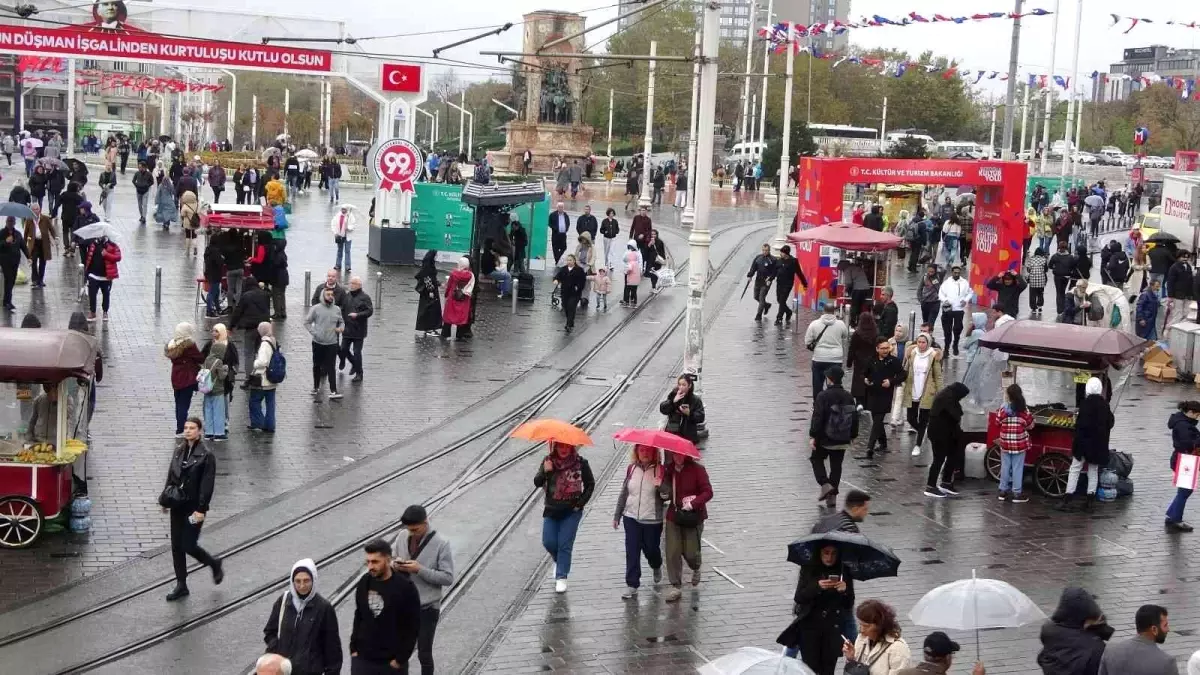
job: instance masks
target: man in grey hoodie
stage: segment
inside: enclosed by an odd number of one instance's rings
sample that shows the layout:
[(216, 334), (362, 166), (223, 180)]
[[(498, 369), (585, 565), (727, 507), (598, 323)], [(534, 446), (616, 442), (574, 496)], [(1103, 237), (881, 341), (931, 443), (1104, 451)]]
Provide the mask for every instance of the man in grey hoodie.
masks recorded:
[(450, 543), (435, 531), (430, 530), (425, 508), (419, 505), (411, 505), (404, 511), (401, 520), (406, 532), (401, 533), (398, 540), (399, 558), (393, 562), (393, 571), (409, 574), (419, 593), (421, 603), (417, 650), (422, 675), (434, 675), (433, 642), (439, 616), (443, 588), (454, 583), (454, 564)]
[(338, 348), (338, 339), (343, 330), (342, 312), (340, 308), (334, 304), (334, 289), (325, 288), (322, 292), (321, 302), (311, 306), (303, 324), (312, 336), (313, 396), (319, 395), (322, 377), (327, 377), (330, 391), (329, 399), (334, 400), (342, 399), (342, 395), (337, 390), (335, 365)]
[(825, 373), (829, 367), (841, 364), (845, 358), (845, 346), (849, 331), (845, 323), (836, 317), (836, 307), (833, 301), (824, 304), (824, 313), (810, 324), (805, 333), (805, 344), (812, 353), (812, 386), (814, 399), (823, 390), (826, 378)]

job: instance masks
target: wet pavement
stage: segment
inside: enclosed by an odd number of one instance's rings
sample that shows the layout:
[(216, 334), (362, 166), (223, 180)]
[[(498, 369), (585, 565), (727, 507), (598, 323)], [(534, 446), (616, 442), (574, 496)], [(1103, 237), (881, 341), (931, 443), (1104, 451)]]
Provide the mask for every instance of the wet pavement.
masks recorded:
[[(597, 494), (576, 542), (570, 591), (555, 595), (550, 577), (537, 577), (521, 608), (492, 633), (500, 640), (486, 651), (474, 672), (680, 673), (745, 645), (778, 650), (775, 638), (789, 624), (797, 569), (786, 561), (786, 544), (806, 532), (820, 513), (806, 447), (811, 394), (808, 354), (798, 334), (753, 321), (749, 302), (729, 306), (708, 334), (704, 396), (710, 431), (704, 460), (715, 491), (704, 532), (703, 582), (696, 590), (686, 586), (681, 603), (664, 602), (665, 587), (644, 584), (637, 600), (624, 600), (624, 537), (612, 529), (610, 515), (624, 474), (617, 472)], [(861, 448), (847, 454), (842, 493), (854, 486), (874, 495), (864, 533), (893, 547), (903, 561), (899, 577), (856, 584), (856, 601), (878, 597), (898, 610), (905, 639), (916, 649), (930, 629), (913, 625), (906, 616), (918, 599), (933, 586), (977, 574), (1014, 583), (1050, 615), (1064, 586), (1080, 585), (1095, 593), (1119, 640), (1132, 636), (1134, 611), (1144, 603), (1162, 604), (1171, 611), (1172, 633), (1164, 647), (1183, 661), (1200, 646), (1196, 629), (1200, 580), (1193, 558), (1200, 546), (1191, 536), (1164, 533), (1163, 513), (1174, 492), (1167, 462), (1172, 447), (1165, 422), (1178, 400), (1200, 397), (1193, 386), (1152, 384), (1134, 376), (1117, 412), (1112, 446), (1135, 456), (1135, 496), (1096, 506), (1094, 514), (1058, 512), (1040, 495), (1027, 504), (997, 503), (994, 481), (970, 480), (960, 496), (940, 501), (921, 495), (930, 452), (910, 458), (911, 436), (892, 432), (889, 452), (867, 461)], [(1035, 673), (1039, 626), (982, 632), (982, 657), (989, 673)], [(974, 658), (974, 635), (951, 635), (965, 646), (960, 662)], [(912, 297), (904, 272), (894, 269), (898, 298)]]
[[(289, 229), (288, 320), (276, 325), (276, 333), (290, 362), (290, 376), (278, 389), (277, 432), (272, 438), (246, 430), (246, 393), (238, 389), (230, 406), (229, 442), (214, 444), (219, 468), (212, 524), (309, 483), (455, 417), (470, 406), (515, 393), (510, 384), (552, 353), (574, 350), (574, 341), (561, 333), (561, 315), (548, 308), (548, 278), (539, 278), (537, 302), (517, 306), (482, 293), (473, 342), (447, 343), (413, 334), (417, 302), (411, 267), (379, 267), (366, 260), (367, 229), (364, 222), (355, 241), (353, 267), (377, 305), (364, 350), (366, 377), (363, 383), (350, 384), (347, 375), (339, 375), (343, 401), (314, 404), (310, 394), (310, 338), (303, 327), (304, 271), (311, 271), (314, 288), (321, 283), (335, 253), (328, 224), (334, 210), (323, 193), (300, 196)], [(31, 549), (0, 554), (0, 608), (22, 603), (41, 593), (152, 552), (167, 544), (166, 521), (155, 501), (173, 442), (174, 412), (168, 361), (161, 353), (177, 322), (188, 321), (204, 332), (203, 307), (196, 304), (195, 277), (201, 273), (201, 259), (185, 257), (178, 227), (166, 234), (153, 224), (139, 228), (130, 174), (118, 180), (112, 221), (123, 234), (120, 279), (113, 285), (111, 321), (93, 324), (105, 356), (105, 380), (97, 386), (97, 407), (92, 426), (94, 445), (88, 456), (89, 490), (93, 504), (91, 533), (46, 535)], [(55, 256), (48, 265), (46, 290), (18, 286), (13, 297), (18, 310), (0, 318), (7, 325), (18, 325), (25, 312), (35, 312), (47, 327), (64, 327), (77, 305), (76, 260)], [(688, 257), (685, 236), (677, 224), (679, 213), (668, 205), (651, 214), (680, 262)], [(717, 210), (712, 228), (717, 231), (731, 223), (772, 216), (764, 207)], [(346, 189), (342, 199), (366, 209), (371, 197), (367, 190)], [(155, 266), (162, 267), (162, 307), (154, 308)], [(618, 312), (588, 320), (587, 325), (613, 325)], [(7, 193), (18, 174), (6, 171), (0, 189)], [(609, 204), (599, 194), (592, 202), (600, 213)], [(382, 298), (377, 297), (376, 271), (383, 271)], [(236, 331), (231, 341), (241, 352), (242, 336)], [(191, 412), (199, 415), (201, 400), (197, 395)], [(583, 198), (567, 208), (582, 211)], [(630, 219), (621, 214), (623, 229)], [(95, 193), (94, 181), (85, 191)]]

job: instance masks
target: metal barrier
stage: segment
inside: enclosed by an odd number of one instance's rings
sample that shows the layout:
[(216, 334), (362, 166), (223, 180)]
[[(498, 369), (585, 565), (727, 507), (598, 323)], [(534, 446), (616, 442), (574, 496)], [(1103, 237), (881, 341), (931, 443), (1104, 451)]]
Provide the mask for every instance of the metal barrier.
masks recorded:
[(916, 325), (916, 317), (917, 313), (916, 310), (911, 310), (910, 313), (907, 339), (911, 341), (915, 339)]
[(383, 294), (383, 273), (378, 271), (376, 272), (376, 280), (375, 297), (373, 305), (375, 310), (379, 310), (383, 308), (382, 296)]
[(156, 309), (161, 308), (162, 280), (162, 270), (161, 266), (156, 266), (155, 269), (154, 296), (154, 305)]
[(306, 269), (304, 275), (304, 306), (307, 307), (311, 306), (311, 283), (312, 281), (311, 270)]

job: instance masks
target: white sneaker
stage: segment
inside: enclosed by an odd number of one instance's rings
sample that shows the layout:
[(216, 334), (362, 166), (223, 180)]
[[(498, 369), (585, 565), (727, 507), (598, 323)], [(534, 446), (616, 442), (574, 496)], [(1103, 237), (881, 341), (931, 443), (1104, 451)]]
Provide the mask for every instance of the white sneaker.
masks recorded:
[(338, 400), (343, 398), (343, 394), (342, 394), (338, 392), (333, 392), (327, 397), (331, 400)]
[(565, 593), (567, 589), (567, 579), (557, 579), (555, 583), (555, 593)]
[(911, 434), (917, 433), (916, 432), (916, 430), (911, 424), (905, 423), (905, 432)]
[(682, 592), (680, 588), (676, 587), (673, 587), (665, 594), (664, 598), (666, 602), (671, 603), (676, 602), (680, 600), (682, 596)]
[(633, 599), (637, 597), (638, 589), (634, 587), (627, 587), (620, 597), (623, 599)]
[(914, 457), (920, 456), (922, 451), (920, 445), (914, 445), (910, 455)]
[(946, 498), (947, 495), (937, 488), (926, 487), (923, 491), (923, 494), (928, 497), (939, 498)]

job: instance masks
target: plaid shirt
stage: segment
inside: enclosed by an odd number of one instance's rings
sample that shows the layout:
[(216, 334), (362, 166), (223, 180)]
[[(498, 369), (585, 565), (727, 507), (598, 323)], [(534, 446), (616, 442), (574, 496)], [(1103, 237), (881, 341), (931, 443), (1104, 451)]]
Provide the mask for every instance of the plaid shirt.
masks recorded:
[(1044, 288), (1047, 284), (1047, 257), (1035, 254), (1028, 258), (1025, 264), (1025, 271), (1027, 280), (1030, 286), (1034, 288)]
[(1005, 452), (1016, 453), (1028, 451), (1031, 447), (1029, 429), (1033, 426), (1034, 418), (1028, 410), (1018, 414), (1010, 413), (1006, 406), (998, 411), (1000, 418), (1000, 428), (998, 442), (1000, 449)]

